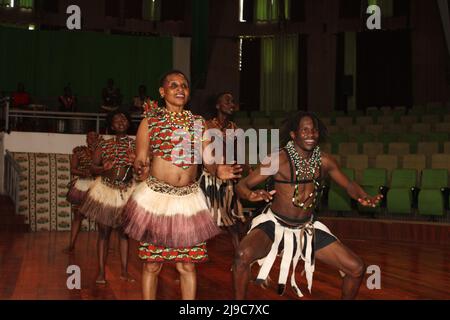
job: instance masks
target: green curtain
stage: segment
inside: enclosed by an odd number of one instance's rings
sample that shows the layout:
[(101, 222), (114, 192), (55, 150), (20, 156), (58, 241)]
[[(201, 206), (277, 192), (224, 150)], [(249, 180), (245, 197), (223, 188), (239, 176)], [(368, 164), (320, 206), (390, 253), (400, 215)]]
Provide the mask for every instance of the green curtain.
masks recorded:
[(16, 5), (14, 6), (18, 6), (22, 8), (28, 8), (32, 9), (34, 6), (34, 0), (16, 0)]
[(261, 70), (260, 103), (260, 110), (265, 111), (267, 115), (272, 111), (290, 111), (297, 110), (298, 72), (298, 35), (285, 35), (281, 36), (263, 38), (261, 42)]
[(344, 75), (353, 75), (353, 96), (347, 98), (348, 102), (347, 104), (348, 110), (356, 110), (356, 78), (357, 74), (356, 53), (356, 32), (345, 32), (345, 38), (344, 43), (345, 41), (344, 70)]
[(172, 67), (172, 40), (168, 37), (160, 37), (156, 38), (108, 35), (102, 33), (86, 32), (46, 31), (31, 31), (0, 27), (0, 43), (9, 44), (0, 46), (0, 90), (9, 91), (15, 90), (18, 82), (24, 82), (26, 89), (34, 97), (55, 97), (61, 94), (64, 86), (70, 82), (74, 94), (79, 97), (80, 102), (92, 100), (91, 104), (80, 105), (80, 111), (88, 111), (97, 112), (101, 101), (101, 89), (105, 87), (107, 78), (112, 77), (123, 95), (124, 106), (130, 104), (133, 96), (137, 94), (139, 84), (146, 84), (148, 93), (153, 97), (158, 97), (159, 78), (161, 74)]
[(143, 0), (142, 4), (143, 6), (143, 11), (142, 9), (143, 14), (143, 18), (144, 20), (155, 21), (160, 21), (161, 19), (161, 0)]
[(256, 0), (254, 6), (255, 6), (254, 11), (255, 20), (258, 22), (278, 22), (280, 14), (278, 13), (281, 9), (281, 2), (284, 2), (284, 14), (285, 19), (290, 20), (290, 0)]
[(395, 0), (368, 0), (368, 4), (371, 5), (378, 5), (380, 8), (382, 17), (393, 17), (393, 1)]
[(209, 9), (208, 0), (192, 0), (192, 13), (193, 25), (191, 55), (192, 59), (191, 74), (192, 89), (203, 88), (206, 82), (208, 65), (208, 11)]

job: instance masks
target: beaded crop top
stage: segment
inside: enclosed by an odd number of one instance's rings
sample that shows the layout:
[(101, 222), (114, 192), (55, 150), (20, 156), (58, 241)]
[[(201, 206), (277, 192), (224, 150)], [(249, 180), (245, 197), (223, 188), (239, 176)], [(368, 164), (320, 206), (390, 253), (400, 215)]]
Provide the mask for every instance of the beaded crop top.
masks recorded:
[(164, 108), (158, 106), (156, 102), (148, 101), (144, 105), (144, 115), (147, 120), (148, 126), (148, 133), (152, 150), (152, 155), (162, 158), (163, 160), (170, 161), (175, 165), (183, 169), (187, 169), (191, 167), (200, 156), (202, 138), (205, 128), (205, 121), (202, 116), (194, 115), (188, 109), (181, 112), (171, 112)]
[(115, 137), (101, 142), (99, 146), (101, 149), (101, 156), (104, 161), (115, 161), (115, 168), (121, 168), (128, 167), (133, 165), (133, 161), (129, 158), (129, 153), (135, 153), (135, 141), (127, 136), (119, 138)]
[(86, 171), (90, 169), (92, 162), (92, 155), (88, 147), (86, 146), (78, 146), (73, 149), (73, 155), (78, 157), (78, 169), (82, 171)]

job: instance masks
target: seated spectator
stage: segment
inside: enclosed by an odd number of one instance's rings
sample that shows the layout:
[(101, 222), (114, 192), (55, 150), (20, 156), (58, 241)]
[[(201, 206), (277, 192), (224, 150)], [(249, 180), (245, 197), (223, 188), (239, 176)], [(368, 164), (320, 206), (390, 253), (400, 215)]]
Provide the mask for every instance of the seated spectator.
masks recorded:
[(102, 102), (101, 111), (106, 112), (110, 112), (116, 110), (120, 107), (122, 98), (120, 91), (117, 87), (114, 87), (114, 80), (110, 78), (107, 82), (107, 87), (102, 89)]
[(60, 103), (59, 107), (59, 111), (66, 112), (76, 112), (76, 99), (74, 95), (72, 94), (70, 86), (66, 86), (65, 88), (64, 86), (64, 94), (60, 96), (59, 97), (59, 103)]
[(143, 111), (143, 105), (144, 103), (149, 97), (146, 92), (146, 86), (144, 85), (140, 85), (138, 89), (138, 96), (135, 96), (133, 99), (133, 104), (130, 108), (130, 112), (135, 113), (142, 113)]
[(15, 108), (28, 106), (31, 102), (30, 95), (25, 91), (25, 87), (23, 83), (19, 82), (18, 85), (17, 92), (13, 92), (11, 95), (11, 107)]

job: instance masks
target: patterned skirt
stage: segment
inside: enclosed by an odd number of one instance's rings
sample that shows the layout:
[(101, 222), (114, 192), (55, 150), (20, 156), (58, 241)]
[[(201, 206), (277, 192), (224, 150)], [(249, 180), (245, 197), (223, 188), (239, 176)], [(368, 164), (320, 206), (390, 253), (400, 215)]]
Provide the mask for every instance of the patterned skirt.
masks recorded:
[(206, 242), (203, 242), (197, 245), (191, 247), (179, 248), (172, 248), (163, 246), (159, 246), (144, 242), (140, 242), (139, 251), (139, 258), (144, 261), (148, 262), (161, 263), (179, 262), (186, 263), (200, 263), (207, 262), (209, 259), (206, 246)]

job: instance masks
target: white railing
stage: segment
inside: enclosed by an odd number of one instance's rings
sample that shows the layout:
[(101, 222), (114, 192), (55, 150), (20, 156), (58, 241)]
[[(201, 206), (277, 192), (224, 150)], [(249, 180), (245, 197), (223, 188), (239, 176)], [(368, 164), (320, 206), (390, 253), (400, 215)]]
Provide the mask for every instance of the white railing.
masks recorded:
[(5, 154), (4, 169), (4, 189), (7, 195), (11, 198), (14, 203), (15, 207), (15, 213), (18, 214), (19, 198), (19, 193), (21, 168), (10, 152), (7, 149)]
[[(97, 132), (99, 133), (101, 123), (106, 122), (107, 114), (103, 113), (91, 113), (71, 112), (49, 111), (26, 110), (20, 109), (10, 109), (8, 100), (6, 100), (5, 113), (5, 131), (14, 130), (11, 126), (11, 124), (14, 120), (16, 123), (19, 118), (31, 118), (36, 120), (40, 119), (59, 120), (63, 120), (75, 125), (76, 127), (80, 126), (80, 129), (69, 130), (67, 133), (86, 134), (82, 124), (88, 121), (95, 121), (95, 127)], [(139, 123), (142, 118), (142, 114), (131, 114), (132, 122)]]

